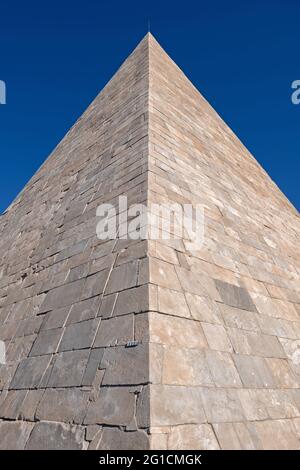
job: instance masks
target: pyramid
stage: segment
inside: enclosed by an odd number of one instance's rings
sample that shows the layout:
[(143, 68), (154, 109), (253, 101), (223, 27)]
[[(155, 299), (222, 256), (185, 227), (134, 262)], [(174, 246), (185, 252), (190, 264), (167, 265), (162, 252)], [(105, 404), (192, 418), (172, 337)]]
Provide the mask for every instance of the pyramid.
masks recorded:
[[(6, 361), (0, 367), (0, 449), (300, 449), (300, 289), (299, 214), (249, 152), (158, 44), (152, 35), (148, 34), (68, 133), (0, 219), (0, 339), (6, 346)], [(121, 237), (103, 240), (97, 236), (97, 208), (103, 204), (118, 205), (119, 196), (128, 196), (128, 205), (141, 204), (149, 208), (151, 204), (201, 205), (204, 212), (204, 238), (200, 247), (192, 250), (185, 230), (180, 238), (136, 239)], [(175, 231), (175, 221), (169, 235)]]

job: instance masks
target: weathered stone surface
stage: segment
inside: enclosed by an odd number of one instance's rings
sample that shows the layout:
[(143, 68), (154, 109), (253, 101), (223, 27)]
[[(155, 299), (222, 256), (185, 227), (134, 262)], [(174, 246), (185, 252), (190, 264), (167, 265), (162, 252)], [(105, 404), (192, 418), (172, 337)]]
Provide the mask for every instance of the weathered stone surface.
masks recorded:
[(44, 394), (37, 408), (35, 415), (36, 418), (41, 421), (54, 421), (58, 422), (61, 421), (67, 423), (82, 423), (85, 415), (89, 396), (89, 392), (83, 391), (79, 389), (47, 389)]
[[(212, 386), (214, 384), (207, 359), (204, 351), (192, 349), (180, 349), (172, 347), (167, 349), (164, 353), (162, 368), (163, 374), (162, 379), (162, 383), (170, 385)], [(151, 356), (153, 359), (153, 352)]]
[(92, 424), (115, 425), (128, 426), (131, 422), (134, 416), (135, 408), (135, 397), (134, 392), (129, 390), (128, 388), (120, 387), (115, 387), (111, 388), (107, 387), (100, 390), (99, 398), (94, 402), (90, 403), (87, 412), (84, 422), (86, 424)]
[(255, 444), (253, 443), (251, 435), (245, 423), (217, 423), (213, 425), (213, 427), (216, 434), (222, 450), (251, 450), (255, 449)]
[(220, 294), (222, 301), (226, 304), (230, 306), (250, 311), (256, 311), (256, 308), (247, 290), (244, 288), (229, 284), (230, 283), (223, 282), (217, 279), (215, 280), (216, 286)]
[(51, 388), (52, 387), (71, 387), (80, 386), (82, 381), (89, 357), (89, 350), (78, 350), (74, 351), (70, 351), (64, 352), (58, 354), (54, 363), (49, 380), (47, 386)]
[(106, 290), (106, 293), (112, 293), (124, 290), (125, 289), (133, 287), (137, 284), (138, 266), (138, 261), (134, 261), (130, 263), (123, 264), (113, 269), (109, 278)]
[(263, 388), (261, 387), (275, 388), (275, 384), (273, 376), (264, 358), (249, 356), (238, 355), (234, 355), (233, 358), (242, 381), (244, 386), (248, 388)]
[(27, 441), (33, 427), (33, 423), (17, 422), (5, 421), (0, 423), (0, 450), (24, 450)]
[(201, 323), (206, 338), (209, 346), (212, 350), (232, 352), (233, 349), (225, 329), (222, 325), (216, 325), (208, 323)]
[(100, 319), (93, 320), (89, 320), (78, 323), (71, 324), (65, 328), (64, 333), (58, 348), (59, 351), (65, 351), (89, 348), (92, 346), (95, 337), (98, 330)]
[(84, 428), (57, 423), (40, 422), (35, 424), (26, 446), (26, 450), (41, 450), (45, 449), (52, 450), (82, 450), (85, 448), (84, 441)]
[(192, 349), (197, 348), (201, 349), (207, 347), (207, 343), (200, 322), (162, 314), (152, 313), (149, 316), (149, 324), (151, 341), (154, 342), (164, 344), (170, 346), (175, 346)]
[(90, 386), (93, 384), (97, 371), (100, 366), (102, 358), (104, 353), (104, 349), (92, 349), (88, 360), (87, 367), (86, 367), (82, 381), (82, 385), (85, 386)]
[(187, 317), (188, 319), (191, 315), (184, 296), (183, 294), (173, 290), (161, 288), (159, 286), (158, 291), (158, 309), (160, 312), (182, 317)]
[(40, 313), (70, 305), (80, 300), (82, 290), (84, 284), (84, 280), (80, 280), (58, 287), (49, 291), (40, 309)]
[(159, 385), (152, 385), (150, 394), (151, 406), (151, 426), (172, 426), (182, 424), (194, 424), (206, 422), (206, 418), (202, 404), (202, 394), (200, 388), (179, 386)]
[(241, 403), (239, 399), (237, 390), (227, 389), (211, 389), (207, 388), (201, 390), (201, 395), (205, 412), (208, 422), (216, 423), (221, 422), (237, 422), (245, 420), (244, 414)]
[(127, 342), (134, 340), (133, 336), (134, 334), (134, 315), (125, 315), (127, 316), (115, 317), (111, 318), (102, 320), (94, 343), (94, 347), (106, 347), (120, 345), (126, 345)]
[(149, 439), (147, 435), (144, 431), (129, 432), (125, 432), (115, 428), (104, 427), (102, 437), (98, 449), (101, 450), (147, 450), (149, 447)]
[(41, 356), (39, 357), (33, 357), (22, 360), (19, 365), (10, 385), (10, 389), (24, 389), (37, 388), (40, 384), (47, 368), (49, 365), (51, 360), (51, 356)]
[(36, 339), (30, 352), (30, 356), (38, 356), (50, 354), (55, 353), (57, 350), (58, 345), (60, 341), (63, 331), (60, 327), (57, 329), (53, 329), (42, 331), (39, 333)]
[(187, 425), (177, 426), (173, 428), (169, 435), (168, 444), (170, 449), (179, 450), (219, 450), (219, 445), (213, 431), (211, 425), (207, 424), (201, 425)]
[(148, 379), (149, 353), (147, 346), (140, 343), (137, 347), (128, 348), (122, 346), (106, 349), (101, 363), (101, 368), (105, 369), (105, 373), (103, 381), (103, 385), (133, 385), (146, 383)]

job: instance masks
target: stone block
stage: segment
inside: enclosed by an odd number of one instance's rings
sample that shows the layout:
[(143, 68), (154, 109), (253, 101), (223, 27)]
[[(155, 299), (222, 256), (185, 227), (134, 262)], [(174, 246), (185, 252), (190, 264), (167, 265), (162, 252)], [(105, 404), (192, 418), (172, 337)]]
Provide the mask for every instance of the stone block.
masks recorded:
[(143, 384), (148, 382), (149, 372), (149, 362), (148, 364), (149, 353), (147, 345), (140, 344), (135, 347), (129, 348), (122, 346), (106, 349), (101, 363), (101, 369), (106, 369), (103, 381), (103, 385), (130, 385)]
[(215, 423), (213, 427), (219, 442), (222, 450), (255, 450), (255, 445), (252, 440), (251, 435), (245, 423)]
[(199, 425), (182, 425), (172, 428), (168, 438), (168, 443), (169, 449), (176, 450), (219, 450), (219, 445), (217, 441), (212, 428), (210, 424), (201, 424)]
[(168, 315), (155, 313), (151, 312), (149, 315), (149, 320), (150, 338), (151, 342), (163, 344), (169, 346), (174, 346), (192, 349), (199, 349), (208, 347), (200, 322), (195, 321), (179, 317), (176, 317)]
[(294, 388), (299, 388), (299, 383), (287, 360), (283, 359), (273, 358), (266, 358), (266, 362), (272, 374), (277, 388), (287, 389)]
[(67, 307), (66, 307), (48, 312), (45, 316), (41, 329), (43, 330), (54, 329), (60, 328), (64, 326), (67, 320), (70, 310), (71, 306)]
[(85, 281), (84, 287), (82, 292), (81, 299), (82, 300), (97, 296), (103, 293), (109, 274), (109, 269), (106, 269), (102, 271), (87, 277)]
[(227, 305), (245, 310), (256, 312), (256, 308), (248, 292), (245, 288), (239, 287), (216, 279), (215, 282), (217, 288), (223, 302)]
[(215, 286), (214, 280), (201, 272), (197, 271), (188, 270), (181, 267), (176, 267), (176, 271), (183, 291), (187, 292), (201, 296), (208, 297), (213, 300), (222, 300), (219, 293)]
[(195, 320), (217, 324), (223, 324), (222, 316), (219, 309), (220, 304), (212, 300), (207, 297), (200, 296), (188, 293), (185, 294), (185, 295), (191, 314), (192, 318)]
[(255, 430), (262, 445), (263, 450), (300, 450), (300, 445), (299, 440), (295, 433), (294, 427), (292, 422), (288, 420), (271, 420), (267, 421), (256, 422), (254, 425)]
[(229, 306), (225, 304), (220, 303), (219, 306), (225, 325), (228, 327), (245, 330), (259, 332), (260, 330), (257, 319), (258, 315), (257, 316), (252, 312)]
[(48, 292), (42, 305), (40, 308), (40, 313), (46, 312), (51, 310), (58, 309), (71, 305), (76, 302), (80, 300), (81, 295), (85, 280), (82, 279), (74, 282), (57, 287), (53, 289)]
[(64, 424), (51, 422), (39, 422), (35, 424), (26, 446), (26, 450), (84, 450), (84, 427), (72, 426)]
[(150, 273), (150, 282), (156, 285), (179, 291), (181, 291), (181, 287), (176, 273), (173, 265), (157, 259), (153, 258), (154, 259), (150, 259), (150, 267), (149, 265)]
[(89, 396), (89, 392), (78, 389), (46, 389), (46, 390), (38, 406), (35, 416), (38, 421), (52, 421), (70, 423), (75, 422), (73, 423), (82, 424), (86, 411)]
[(18, 422), (6, 421), (2, 421), (0, 424), (0, 450), (24, 450), (27, 441), (34, 425), (33, 423)]
[(116, 428), (105, 427), (103, 430), (102, 437), (99, 445), (97, 450), (149, 450), (149, 437), (146, 432), (142, 431), (128, 432), (120, 430)]
[(87, 366), (85, 370), (82, 382), (83, 387), (84, 386), (92, 386), (95, 379), (97, 371), (100, 366), (101, 361), (104, 353), (104, 349), (92, 349), (88, 360)]
[(213, 386), (214, 384), (208, 365), (205, 353), (203, 350), (189, 349), (180, 349), (172, 347), (167, 347), (164, 352), (162, 369), (163, 373), (162, 384), (173, 385), (198, 386)]
[(136, 286), (137, 282), (138, 270), (138, 261), (132, 261), (134, 262), (126, 263), (114, 268), (111, 273), (109, 278), (105, 292), (106, 294), (110, 294), (115, 292), (119, 292), (126, 289)]
[(201, 324), (209, 347), (214, 350), (221, 351), (232, 352), (233, 350), (232, 346), (225, 329), (222, 325), (215, 325), (210, 323), (206, 323), (202, 322)]
[(150, 393), (151, 401), (151, 426), (174, 426), (182, 424), (199, 424), (207, 422), (203, 407), (201, 389), (196, 387), (191, 387), (168, 385), (152, 385)]
[(215, 389), (207, 388), (201, 390), (201, 395), (204, 408), (207, 419), (207, 421), (211, 423), (228, 422), (240, 422), (245, 421), (245, 418), (242, 406), (238, 396), (238, 390), (224, 389)]
[(230, 354), (225, 352), (206, 350), (205, 352), (205, 356), (213, 381), (217, 387), (230, 387), (232, 388), (237, 387), (241, 387), (242, 385), (239, 375)]
[(177, 291), (164, 288), (158, 287), (158, 311), (164, 313), (177, 316), (190, 318), (191, 315), (187, 304), (185, 298), (184, 294)]
[(239, 355), (232, 355), (237, 368), (239, 374), (244, 386), (248, 388), (261, 388), (265, 387), (270, 388), (274, 388), (276, 387), (273, 376), (264, 358), (258, 357)]
[(59, 352), (63, 351), (67, 351), (88, 348), (92, 346), (95, 337), (98, 330), (98, 327), (101, 320), (99, 318), (94, 320), (89, 320), (78, 323), (71, 324), (65, 328), (63, 336), (61, 341), (59, 345)]
[(72, 323), (78, 323), (84, 321), (94, 319), (97, 315), (100, 307), (101, 299), (99, 295), (95, 297), (91, 298), (77, 303), (72, 306), (69, 316), (66, 323), (68, 325)]
[(51, 360), (51, 356), (41, 356), (39, 357), (33, 357), (27, 358), (23, 360), (19, 363), (18, 367), (9, 387), (11, 389), (26, 389), (37, 388), (40, 384), (45, 373), (49, 365)]
[(84, 422), (86, 424), (99, 424), (104, 425), (127, 426), (130, 424), (134, 417), (135, 407), (135, 396), (133, 391), (126, 387), (106, 387), (100, 389), (99, 399), (89, 404), (86, 416)]
[(121, 345), (126, 345), (127, 342), (134, 340), (134, 315), (132, 314), (102, 320), (94, 343), (94, 347), (105, 347)]
[(50, 354), (55, 353), (63, 333), (63, 328), (57, 328), (59, 329), (42, 330), (38, 335), (34, 343), (29, 355), (32, 356), (38, 356)]
[(47, 385), (49, 388), (64, 387), (71, 387), (80, 386), (82, 381), (89, 357), (89, 350), (78, 350), (74, 351), (70, 351), (64, 352), (58, 354), (54, 363), (49, 380)]
[(28, 421), (34, 421), (35, 417), (35, 413), (38, 405), (43, 395), (44, 391), (43, 389), (41, 390), (29, 390), (26, 395), (25, 399), (20, 407), (20, 419)]

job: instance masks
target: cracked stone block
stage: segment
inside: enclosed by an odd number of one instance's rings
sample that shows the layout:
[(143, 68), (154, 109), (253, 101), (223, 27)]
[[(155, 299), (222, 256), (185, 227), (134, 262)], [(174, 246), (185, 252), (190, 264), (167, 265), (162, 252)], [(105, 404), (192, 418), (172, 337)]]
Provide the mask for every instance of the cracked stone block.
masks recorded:
[(89, 350), (77, 350), (75, 351), (71, 351), (63, 352), (58, 354), (52, 368), (51, 374), (48, 382), (47, 387), (69, 387), (80, 386), (82, 381), (85, 370), (88, 362), (89, 356)]
[(222, 300), (227, 305), (245, 310), (256, 312), (256, 308), (254, 303), (248, 292), (245, 288), (239, 287), (216, 279), (215, 283)]
[(99, 398), (94, 402), (90, 402), (84, 422), (86, 424), (116, 425), (117, 426), (128, 426), (131, 422), (133, 420), (135, 408), (135, 395), (130, 389), (123, 387), (106, 387), (100, 389)]
[(79, 389), (46, 389), (46, 390), (38, 406), (35, 416), (38, 421), (59, 421), (67, 423), (72, 423), (81, 424), (83, 421), (88, 403), (89, 393)]
[(44, 355), (51, 354), (56, 352), (60, 340), (63, 333), (63, 331), (60, 327), (59, 329), (44, 330), (39, 333), (34, 343), (29, 355), (32, 356), (39, 356)]
[(39, 422), (35, 424), (30, 436), (30, 437), (26, 446), (26, 450), (42, 450), (46, 449), (51, 450), (84, 450), (84, 428), (82, 427), (66, 425), (66, 424), (46, 422)]
[(51, 356), (39, 356), (37, 357), (32, 357), (22, 360), (19, 365), (9, 387), (11, 389), (26, 389), (37, 388), (40, 384), (43, 377), (49, 365), (51, 360)]
[(8, 421), (0, 422), (0, 450), (24, 450), (27, 441), (32, 429), (34, 425), (33, 423), (17, 422)]
[(89, 348), (92, 346), (95, 336), (97, 332), (100, 319), (96, 319), (94, 320), (89, 320), (78, 323), (71, 324), (65, 328), (64, 333), (60, 342), (58, 352)]

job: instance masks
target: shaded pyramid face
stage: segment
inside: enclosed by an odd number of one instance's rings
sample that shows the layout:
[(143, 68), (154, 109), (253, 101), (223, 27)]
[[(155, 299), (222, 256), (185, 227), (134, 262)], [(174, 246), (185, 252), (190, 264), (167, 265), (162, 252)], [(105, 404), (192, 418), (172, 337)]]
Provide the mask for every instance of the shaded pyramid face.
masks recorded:
[[(0, 366), (0, 449), (240, 449), (299, 448), (300, 426), (300, 295), (299, 214), (231, 131), (149, 34), (143, 40), (0, 219), (0, 340), (6, 343), (6, 362)], [(119, 236), (122, 225), (118, 217), (117, 237), (101, 241), (96, 233), (99, 217), (96, 209), (104, 203), (118, 207), (119, 196), (126, 196), (128, 205), (141, 204), (148, 209), (153, 205), (202, 206), (204, 235), (201, 246), (192, 247), (186, 229), (177, 237), (175, 220), (169, 227), (168, 236), (144, 239)]]

